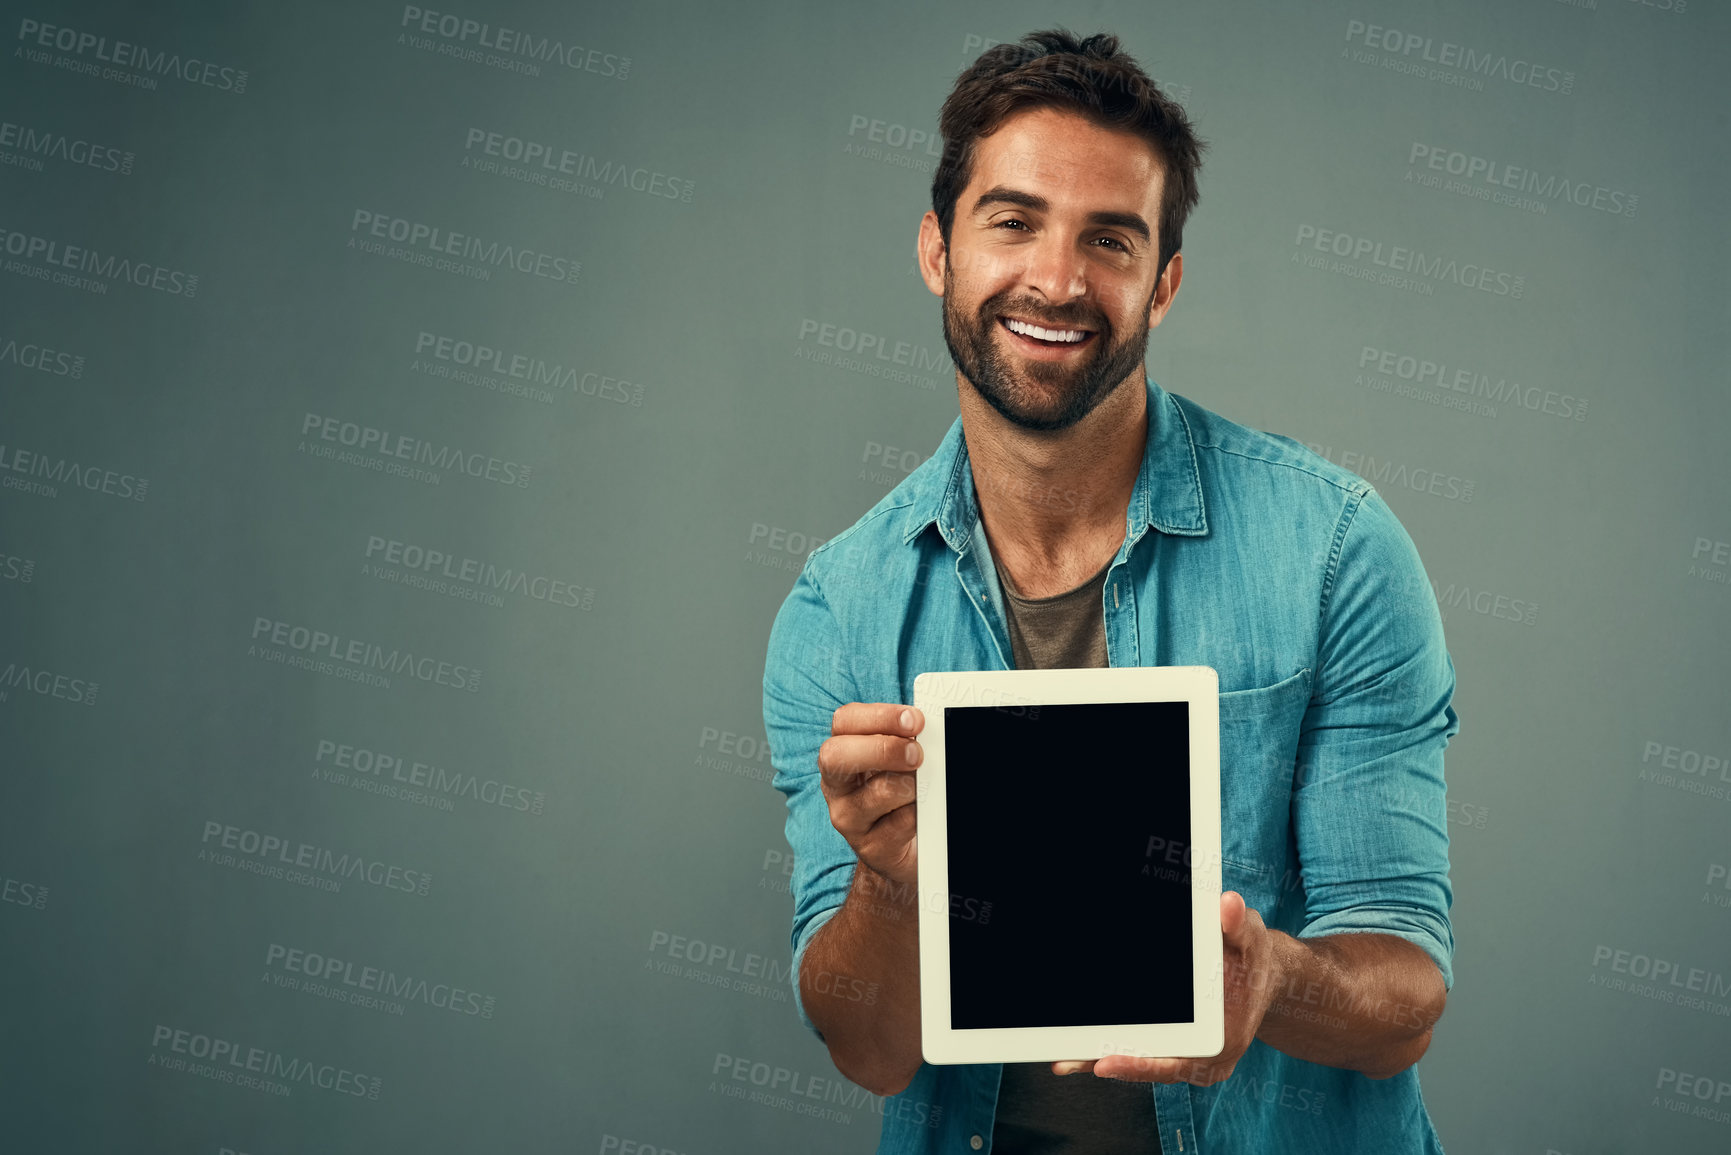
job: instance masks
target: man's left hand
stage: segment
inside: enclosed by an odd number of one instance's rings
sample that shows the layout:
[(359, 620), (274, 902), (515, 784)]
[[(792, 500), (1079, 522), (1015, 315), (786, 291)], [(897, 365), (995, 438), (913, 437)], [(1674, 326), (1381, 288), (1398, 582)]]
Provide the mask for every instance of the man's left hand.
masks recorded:
[(1144, 1058), (1112, 1054), (1096, 1060), (1054, 1062), (1054, 1074), (1086, 1073), (1133, 1082), (1212, 1084), (1228, 1079), (1260, 1028), (1265, 1015), (1282, 983), (1272, 935), (1258, 912), (1247, 907), (1238, 892), (1225, 891), (1221, 898), (1225, 1022), (1223, 1050), (1216, 1056), (1205, 1058)]

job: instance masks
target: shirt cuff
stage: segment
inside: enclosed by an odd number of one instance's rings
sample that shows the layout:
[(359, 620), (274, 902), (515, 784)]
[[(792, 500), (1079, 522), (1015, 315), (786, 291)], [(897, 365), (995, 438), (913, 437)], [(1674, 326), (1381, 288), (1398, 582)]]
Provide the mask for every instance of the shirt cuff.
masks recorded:
[(801, 1022), (809, 1030), (821, 1041), (825, 1041), (821, 1033), (806, 1012), (801, 995), (800, 975), (803, 957), (817, 931), (840, 910), (840, 905), (814, 914), (807, 924), (804, 936), (794, 950), (791, 977), (795, 1006)]
[(1452, 955), (1454, 943), (1450, 924), (1432, 911), (1410, 906), (1355, 906), (1318, 917), (1303, 928), (1296, 937), (1310, 939), (1345, 933), (1377, 933), (1403, 939), (1419, 947), (1435, 962), (1442, 976), (1446, 991), (1452, 988)]

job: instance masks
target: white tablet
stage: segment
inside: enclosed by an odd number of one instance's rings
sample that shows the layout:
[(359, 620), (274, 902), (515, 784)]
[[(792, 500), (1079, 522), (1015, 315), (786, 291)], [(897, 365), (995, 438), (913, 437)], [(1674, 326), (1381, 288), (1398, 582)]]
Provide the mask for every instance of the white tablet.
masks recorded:
[(1194, 666), (923, 673), (915, 678), (913, 704), (924, 713), (917, 822), (922, 1053), (928, 1064), (1095, 1060), (1109, 1054), (1164, 1057), (1212, 1057), (1223, 1049), (1218, 683), (1214, 668)]

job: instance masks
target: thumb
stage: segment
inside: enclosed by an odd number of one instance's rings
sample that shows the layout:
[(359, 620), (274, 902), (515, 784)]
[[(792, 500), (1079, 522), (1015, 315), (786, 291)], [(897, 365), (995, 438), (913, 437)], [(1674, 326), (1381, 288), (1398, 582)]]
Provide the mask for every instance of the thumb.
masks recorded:
[(1222, 893), (1220, 905), (1222, 934), (1229, 944), (1236, 945), (1244, 930), (1247, 922), (1246, 905), (1241, 895), (1234, 891), (1226, 891)]

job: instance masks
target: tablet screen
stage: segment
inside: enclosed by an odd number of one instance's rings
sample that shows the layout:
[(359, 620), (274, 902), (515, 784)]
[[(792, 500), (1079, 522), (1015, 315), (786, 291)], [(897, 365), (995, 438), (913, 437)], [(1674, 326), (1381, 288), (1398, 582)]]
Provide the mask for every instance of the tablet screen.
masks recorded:
[(951, 1030), (1193, 1022), (1188, 703), (1180, 701), (1048, 704), (1029, 710), (985, 706), (951, 707), (946, 711)]

